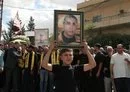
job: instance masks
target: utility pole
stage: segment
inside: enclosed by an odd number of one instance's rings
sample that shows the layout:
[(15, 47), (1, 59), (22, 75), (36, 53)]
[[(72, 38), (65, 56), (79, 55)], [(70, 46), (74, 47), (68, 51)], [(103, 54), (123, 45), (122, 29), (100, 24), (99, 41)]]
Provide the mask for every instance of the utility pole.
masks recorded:
[(0, 0), (0, 42), (1, 40), (2, 28), (2, 21), (3, 9), (3, 0)]

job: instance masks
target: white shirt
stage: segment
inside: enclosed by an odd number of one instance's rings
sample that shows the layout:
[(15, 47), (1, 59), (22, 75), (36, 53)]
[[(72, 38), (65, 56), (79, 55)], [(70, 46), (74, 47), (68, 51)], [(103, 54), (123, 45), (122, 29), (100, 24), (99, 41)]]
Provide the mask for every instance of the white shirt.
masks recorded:
[(114, 64), (113, 68), (113, 72), (114, 78), (122, 78), (123, 77), (130, 78), (130, 65), (128, 65), (128, 63), (123, 59), (128, 58), (129, 62), (130, 60), (130, 55), (124, 52), (123, 53), (122, 55), (117, 53), (113, 54), (111, 58), (111, 64)]

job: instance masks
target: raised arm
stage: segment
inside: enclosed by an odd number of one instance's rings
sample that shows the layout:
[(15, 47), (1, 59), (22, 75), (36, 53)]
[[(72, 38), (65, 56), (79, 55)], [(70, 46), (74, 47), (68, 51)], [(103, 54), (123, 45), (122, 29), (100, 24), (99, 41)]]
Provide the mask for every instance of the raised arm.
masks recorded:
[(50, 47), (44, 58), (42, 62), (42, 67), (43, 67), (48, 70), (51, 71), (52, 71), (52, 64), (47, 63), (49, 62), (49, 60), (50, 56), (55, 46), (55, 42), (53, 42), (50, 46)]
[(86, 55), (87, 58), (88, 56), (88, 62), (89, 60), (88, 64), (84, 64), (84, 71), (86, 71), (90, 70), (96, 66), (96, 63), (93, 56), (92, 55), (89, 51), (88, 46), (86, 42), (83, 42), (83, 50), (85, 51)]

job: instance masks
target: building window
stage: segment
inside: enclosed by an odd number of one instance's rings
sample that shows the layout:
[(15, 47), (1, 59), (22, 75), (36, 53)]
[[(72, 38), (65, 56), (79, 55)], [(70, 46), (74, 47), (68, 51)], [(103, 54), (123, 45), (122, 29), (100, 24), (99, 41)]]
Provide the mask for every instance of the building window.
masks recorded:
[(98, 15), (93, 17), (93, 22), (100, 22), (101, 20), (101, 15)]
[(124, 14), (124, 10), (122, 9), (118, 12), (120, 12), (120, 14)]

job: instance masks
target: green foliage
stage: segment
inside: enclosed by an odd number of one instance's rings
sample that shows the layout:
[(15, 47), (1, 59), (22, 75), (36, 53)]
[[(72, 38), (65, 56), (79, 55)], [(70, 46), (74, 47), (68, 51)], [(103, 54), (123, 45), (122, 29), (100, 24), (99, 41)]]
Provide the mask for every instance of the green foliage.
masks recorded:
[(25, 35), (25, 25), (23, 25), (21, 29), (22, 31), (22, 35)]
[(95, 27), (93, 23), (88, 23), (90, 24), (85, 24), (84, 29), (87, 30), (91, 30)]
[(88, 42), (90, 46), (94, 46), (95, 43), (100, 43), (102, 46), (109, 45), (113, 46), (115, 48), (117, 44), (121, 43), (121, 45), (122, 43), (127, 50), (129, 48), (130, 40), (130, 35), (126, 35), (116, 34), (105, 34), (103, 35), (97, 36), (93, 38), (93, 39), (88, 41)]
[(23, 35), (18, 35), (12, 38), (12, 42), (17, 42), (22, 43), (23, 42), (27, 44), (30, 44), (30, 41), (28, 37)]
[[(7, 23), (8, 27), (8, 30), (5, 30), (2, 35), (3, 35), (3, 37), (6, 43), (7, 42), (14, 40), (12, 38), (13, 34), (13, 30), (11, 29), (13, 29), (13, 25), (14, 21), (12, 20), (11, 20)], [(24, 24), (21, 29), (22, 31), (22, 35), (24, 35), (25, 29)]]
[(13, 36), (12, 40), (21, 39), (22, 40), (29, 41), (29, 38), (23, 35), (18, 35), (14, 37)]
[(2, 34), (5, 42), (9, 42), (10, 38), (9, 37), (8, 32), (4, 31), (4, 33)]
[(2, 35), (3, 35), (3, 37), (6, 43), (7, 42), (8, 42), (12, 40), (12, 35), (13, 29), (12, 31), (13, 24), (13, 20), (11, 20), (7, 23), (8, 27), (9, 25), (8, 30), (5, 30)]
[(33, 17), (31, 15), (29, 22), (27, 26), (27, 31), (34, 31), (35, 29), (35, 25)]
[[(29, 22), (27, 26), (27, 31), (34, 31), (35, 29), (35, 25), (33, 17), (31, 15)], [(32, 44), (36, 43), (35, 42), (35, 39), (32, 35), (31, 37), (29, 37), (31, 45)]]
[(35, 40), (34, 36), (30, 36), (29, 39), (31, 44), (34, 45), (35, 45)]
[(92, 34), (94, 34), (93, 30), (95, 26), (93, 23), (86, 23), (84, 26), (84, 35), (83, 35), (85, 39), (89, 39), (88, 40), (92, 38), (94, 35)]

